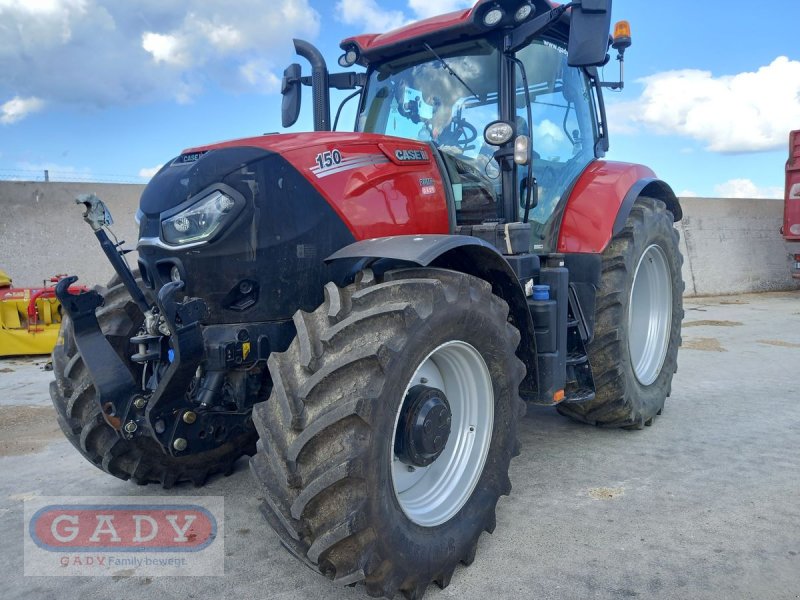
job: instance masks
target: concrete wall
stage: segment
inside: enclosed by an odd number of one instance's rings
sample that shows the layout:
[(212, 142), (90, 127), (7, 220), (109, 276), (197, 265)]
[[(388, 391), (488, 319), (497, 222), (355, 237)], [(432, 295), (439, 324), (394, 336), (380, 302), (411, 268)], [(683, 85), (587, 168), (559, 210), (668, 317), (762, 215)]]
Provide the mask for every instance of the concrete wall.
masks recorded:
[(791, 253), (800, 253), (800, 244), (786, 243), (780, 234), (783, 216), (783, 204), (782, 200), (685, 198), (680, 200), (685, 215), (679, 227), (681, 233), (686, 295), (713, 295), (795, 289), (800, 289), (800, 282), (791, 279)]
[[(107, 282), (113, 274), (88, 225), (81, 218), (83, 208), (74, 204), (74, 198), (81, 193), (95, 192), (107, 203), (116, 221), (113, 230), (133, 248), (137, 235), (134, 217), (143, 185), (63, 183), (0, 182), (0, 267), (8, 272), (17, 284), (39, 285), (41, 280), (57, 273), (77, 274), (83, 283), (90, 285)], [(781, 238), (779, 231), (782, 220), (782, 202), (777, 200), (755, 200), (686, 198), (681, 200), (685, 218), (679, 226), (681, 233), (681, 249), (685, 257), (684, 274), (687, 295), (710, 295), (800, 288), (790, 277), (790, 252), (800, 252), (800, 243), (795, 250)], [(130, 264), (135, 265), (135, 252), (128, 255)]]
[[(81, 283), (87, 285), (104, 284), (112, 277), (113, 271), (90, 228), (82, 219), (83, 207), (75, 204), (74, 199), (81, 194), (94, 192), (107, 204), (115, 220), (113, 229), (119, 239), (127, 242), (126, 246), (134, 249), (138, 233), (134, 218), (143, 186), (119, 184), (36, 182), (0, 182), (0, 267), (11, 276), (15, 285), (41, 285), (42, 280), (60, 272), (78, 275)], [(129, 264), (136, 265), (136, 252), (128, 254)]]

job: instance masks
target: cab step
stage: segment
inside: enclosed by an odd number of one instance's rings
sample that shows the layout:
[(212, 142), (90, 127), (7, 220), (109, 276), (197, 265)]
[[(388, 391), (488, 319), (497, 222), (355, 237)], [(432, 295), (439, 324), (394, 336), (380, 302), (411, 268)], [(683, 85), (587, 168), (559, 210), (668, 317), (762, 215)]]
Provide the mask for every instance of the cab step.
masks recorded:
[(566, 361), (567, 366), (574, 366), (584, 364), (588, 361), (588, 356), (583, 352), (578, 350), (574, 351), (570, 351), (567, 356)]

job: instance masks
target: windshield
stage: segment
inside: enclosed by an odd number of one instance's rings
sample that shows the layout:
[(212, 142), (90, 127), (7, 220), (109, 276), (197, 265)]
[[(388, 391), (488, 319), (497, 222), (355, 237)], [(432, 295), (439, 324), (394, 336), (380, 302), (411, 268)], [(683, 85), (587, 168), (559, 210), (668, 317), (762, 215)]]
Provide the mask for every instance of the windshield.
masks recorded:
[(360, 131), (376, 133), (432, 142), (443, 151), (464, 158), (476, 159), (482, 150), (482, 136), (485, 126), (498, 118), (498, 102), (497, 95), (499, 56), (495, 48), (482, 40), (434, 50), (444, 60), (439, 60), (432, 50), (381, 65), (371, 73), (363, 110), (359, 117), (358, 126)]
[(428, 49), (418, 54), (380, 65), (370, 73), (367, 92), (358, 121), (359, 131), (395, 136), (433, 143), (440, 151), (450, 179), (459, 225), (479, 224), (499, 217), (502, 206), (500, 172), (494, 157), (496, 148), (483, 143), (483, 131), (489, 123), (498, 119), (498, 90), (500, 54), (493, 46), (481, 40), (435, 49)]

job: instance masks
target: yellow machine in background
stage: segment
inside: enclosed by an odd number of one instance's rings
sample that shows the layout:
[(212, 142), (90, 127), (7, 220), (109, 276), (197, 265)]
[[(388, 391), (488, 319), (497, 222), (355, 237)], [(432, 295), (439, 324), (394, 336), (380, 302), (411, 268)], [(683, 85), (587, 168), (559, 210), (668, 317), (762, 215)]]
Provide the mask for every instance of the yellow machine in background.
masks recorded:
[[(4, 271), (0, 269), (0, 356), (39, 355), (50, 354), (56, 342), (61, 322), (61, 309), (59, 301), (55, 297), (54, 286), (45, 286), (38, 288), (13, 288), (11, 279)], [(62, 276), (51, 277), (51, 283), (56, 283)]]

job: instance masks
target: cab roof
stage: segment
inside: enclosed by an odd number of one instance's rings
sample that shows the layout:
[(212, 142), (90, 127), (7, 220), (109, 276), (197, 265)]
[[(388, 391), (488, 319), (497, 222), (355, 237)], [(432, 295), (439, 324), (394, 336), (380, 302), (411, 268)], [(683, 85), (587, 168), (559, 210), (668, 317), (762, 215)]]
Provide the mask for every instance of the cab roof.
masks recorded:
[[(499, 30), (506, 26), (515, 25), (514, 14), (523, 4), (531, 4), (534, 9), (526, 22), (560, 5), (552, 0), (478, 0), (472, 8), (448, 13), (409, 24), (382, 34), (364, 34), (347, 38), (341, 42), (340, 47), (346, 51), (354, 49), (359, 53), (358, 64), (364, 66), (412, 52), (425, 44), (439, 45), (477, 36)], [(489, 28), (483, 24), (483, 18), (488, 11), (499, 6), (505, 13), (505, 18), (497, 25)]]

